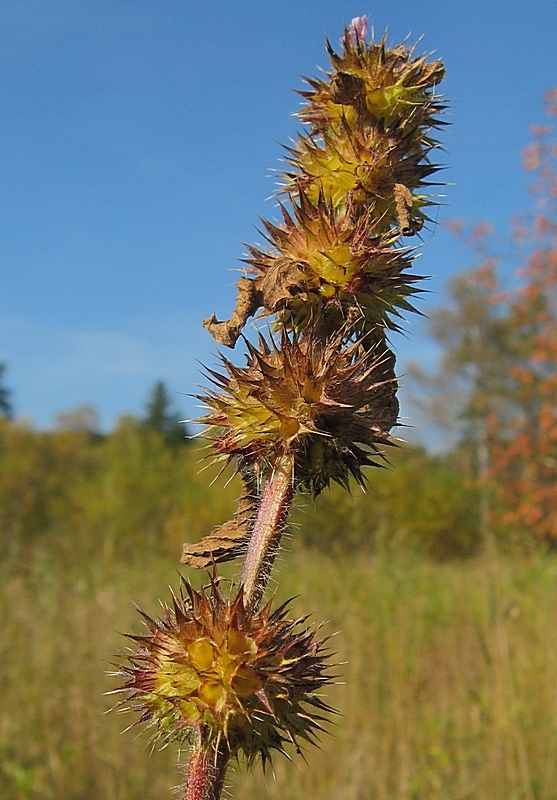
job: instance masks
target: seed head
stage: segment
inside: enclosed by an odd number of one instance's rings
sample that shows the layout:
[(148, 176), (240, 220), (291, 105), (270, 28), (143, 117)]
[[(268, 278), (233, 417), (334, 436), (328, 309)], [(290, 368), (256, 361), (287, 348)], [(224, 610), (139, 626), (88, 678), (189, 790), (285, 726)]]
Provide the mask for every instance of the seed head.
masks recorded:
[(324, 647), (327, 640), (317, 638), (317, 630), (306, 627), (304, 619), (288, 620), (286, 604), (271, 612), (271, 601), (256, 613), (245, 608), (241, 588), (234, 600), (226, 600), (214, 576), (209, 587), (198, 592), (183, 580), (179, 597), (173, 596), (172, 607), (165, 607), (163, 619), (155, 620), (141, 612), (149, 632), (143, 636), (129, 636), (136, 648), (127, 658), (117, 674), (127, 679), (119, 690), (128, 696), (119, 706), (142, 713), (137, 723), (146, 723), (155, 729), (154, 739), (184, 743), (197, 731), (201, 733), (206, 747), (226, 746), (231, 756), (244, 755), (250, 763), (260, 755), (265, 763), (275, 751), (283, 751), (285, 743), (314, 742), (325, 713), (332, 711), (315, 693), (333, 679), (326, 672), (330, 667)]
[[(434, 90), (445, 74), (441, 61), (428, 62), (403, 46), (387, 49), (385, 37), (378, 43), (366, 44), (365, 38), (347, 29), (343, 39), (343, 53), (338, 56), (328, 44), (333, 70), (322, 79), (306, 78), (309, 89), (300, 92), (307, 104), (297, 114), (309, 129), (309, 134), (300, 137), (294, 147), (287, 148), (291, 170), (284, 173), (284, 188), (291, 195), (296, 195), (300, 186), (313, 202), (321, 195), (338, 207), (348, 202), (374, 211), (373, 234), (394, 230), (405, 236), (417, 232), (428, 218), (426, 208), (435, 203), (424, 194), (425, 179), (439, 169), (429, 161), (430, 152), (439, 145), (432, 135), (434, 129), (441, 126), (440, 116), (444, 107)], [(406, 208), (401, 220), (401, 192)]]
[[(354, 217), (352, 205), (337, 209), (322, 196), (315, 205), (309, 200), (304, 191), (300, 190), (299, 203), (292, 203), (292, 215), (283, 207), (283, 224), (279, 226), (266, 222), (267, 239), (272, 248), (264, 251), (250, 246), (250, 265), (256, 289), (261, 293), (268, 314), (278, 312), (282, 322), (295, 330), (303, 330), (308, 324), (321, 326), (330, 332), (338, 331), (352, 314), (351, 333), (363, 336), (378, 326), (396, 329), (401, 312), (413, 310), (409, 298), (418, 290), (413, 286), (420, 278), (407, 272), (413, 263), (410, 250), (392, 247), (396, 237), (391, 233), (373, 234), (376, 209), (370, 208), (359, 216)], [(289, 282), (285, 290), (285, 275)]]
[(314, 335), (307, 337), (288, 334), (282, 329), (280, 347), (272, 339), (270, 345), (260, 336), (258, 348), (248, 343), (247, 366), (239, 367), (222, 357), (227, 374), (209, 372), (216, 388), (200, 398), (208, 407), (209, 413), (198, 421), (210, 425), (216, 455), (229, 461), (237, 459), (239, 471), (249, 468), (262, 475), (282, 458), (290, 457), (295, 461), (295, 485), (316, 495), (333, 480), (347, 487), (351, 474), (360, 485), (364, 483), (362, 467), (376, 464), (375, 456), (381, 457), (379, 446), (391, 443), (388, 433), (396, 423), (398, 411), (393, 355), (385, 348), (364, 349), (360, 342), (344, 345), (343, 332), (323, 341)]

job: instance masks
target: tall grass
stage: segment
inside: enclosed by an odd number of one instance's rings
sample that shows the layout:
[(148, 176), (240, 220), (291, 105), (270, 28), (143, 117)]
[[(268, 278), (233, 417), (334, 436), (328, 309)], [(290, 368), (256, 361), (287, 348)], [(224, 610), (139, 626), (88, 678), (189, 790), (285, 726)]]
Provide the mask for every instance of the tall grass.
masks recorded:
[[(294, 548), (280, 574), (280, 598), (302, 593), (304, 609), (314, 607), (333, 637), (333, 646), (348, 661), (338, 669), (342, 676), (327, 698), (341, 711), (321, 751), (308, 752), (309, 769), (278, 758), (265, 777), (238, 770), (232, 777), (239, 796), (291, 800), (314, 797), (324, 800), (553, 800), (557, 794), (557, 562), (552, 558), (489, 560), (435, 564), (414, 556), (387, 552), (370, 557), (329, 558), (321, 553)], [(134, 732), (120, 733), (134, 719), (114, 713), (103, 715), (113, 701), (102, 695), (112, 684), (104, 674), (114, 653), (126, 646), (118, 632), (142, 629), (132, 600), (154, 615), (159, 611), (152, 597), (168, 597), (167, 584), (177, 584), (177, 575), (165, 553), (132, 555), (125, 561), (95, 556), (76, 539), (36, 543), (32, 550), (12, 549), (0, 566), (0, 677), (3, 689), (0, 710), (0, 783), (4, 800), (146, 800), (169, 798), (176, 754), (172, 749), (151, 753), (146, 736), (139, 747)]]

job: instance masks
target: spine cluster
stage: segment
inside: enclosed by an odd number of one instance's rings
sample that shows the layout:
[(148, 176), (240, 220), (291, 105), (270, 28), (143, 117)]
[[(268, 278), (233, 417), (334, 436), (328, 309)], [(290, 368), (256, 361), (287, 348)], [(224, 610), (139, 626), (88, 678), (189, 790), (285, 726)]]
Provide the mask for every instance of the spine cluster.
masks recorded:
[[(200, 396), (207, 410), (200, 421), (206, 425), (215, 458), (236, 468), (244, 486), (235, 518), (196, 544), (185, 543), (182, 561), (192, 567), (213, 566), (211, 583), (198, 593), (187, 583), (158, 622), (145, 615), (148, 635), (131, 637), (136, 647), (118, 673), (124, 677), (122, 706), (140, 711), (139, 721), (152, 725), (158, 738), (191, 742), (192, 754), (185, 799), (219, 798), (228, 760), (244, 755), (250, 764), (260, 755), (264, 763), (289, 742), (312, 741), (329, 709), (318, 693), (332, 679), (325, 641), (302, 620), (288, 620), (285, 606), (273, 611), (261, 601), (295, 492), (319, 495), (333, 480), (348, 489), (351, 481), (364, 485), (364, 467), (380, 464), (398, 417), (395, 360), (386, 336), (411, 307), (419, 278), (409, 272), (417, 249), (405, 243), (428, 223), (435, 200), (429, 179), (439, 168), (431, 161), (444, 108), (436, 89), (445, 72), (440, 61), (429, 61), (404, 45), (389, 49), (385, 40), (367, 42), (367, 19), (358, 17), (343, 34), (340, 55), (327, 43), (332, 68), (320, 78), (307, 78), (298, 115), (304, 129), (288, 152), (278, 194), (282, 218), (277, 224), (265, 220), (266, 246), (249, 247), (246, 274), (239, 280), (237, 305), (228, 321), (218, 321), (214, 314), (203, 323), (219, 343), (233, 348), (250, 317), (269, 318), (273, 333), (247, 345), (246, 364), (240, 367), (222, 356), (222, 371), (208, 371), (210, 387)], [(228, 599), (222, 594), (215, 564), (243, 557), (241, 581)]]

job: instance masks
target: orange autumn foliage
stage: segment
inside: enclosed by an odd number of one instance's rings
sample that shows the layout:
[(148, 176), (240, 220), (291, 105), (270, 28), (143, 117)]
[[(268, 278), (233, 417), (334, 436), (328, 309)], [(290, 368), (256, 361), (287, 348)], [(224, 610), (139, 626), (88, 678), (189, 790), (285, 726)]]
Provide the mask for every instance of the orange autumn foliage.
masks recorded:
[[(506, 307), (510, 324), (513, 361), (505, 377), (505, 418), (490, 416), (487, 421), (490, 450), (490, 468), (488, 478), (497, 500), (492, 509), (494, 524), (518, 533), (532, 534), (537, 541), (557, 542), (557, 143), (554, 127), (548, 125), (532, 128), (533, 140), (524, 153), (524, 168), (535, 175), (531, 189), (535, 199), (535, 211), (515, 224), (515, 237), (517, 245), (526, 247), (528, 254), (524, 264), (517, 274), (518, 285), (499, 298)], [(546, 94), (546, 108), (548, 116), (557, 115), (557, 88)]]

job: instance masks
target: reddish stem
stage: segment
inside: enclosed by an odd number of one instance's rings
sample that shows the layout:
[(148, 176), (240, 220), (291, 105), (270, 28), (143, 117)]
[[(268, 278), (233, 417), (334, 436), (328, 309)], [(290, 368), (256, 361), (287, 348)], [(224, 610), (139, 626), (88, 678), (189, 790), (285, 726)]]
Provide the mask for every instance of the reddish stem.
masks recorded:
[(188, 768), (187, 782), (183, 800), (220, 800), (225, 778), (226, 770), (230, 756), (226, 743), (221, 743), (216, 752), (212, 747), (207, 748), (203, 745), (201, 733), (199, 730), (192, 752)]
[[(241, 581), (244, 588), (244, 599), (246, 604), (256, 608), (264, 592), (277, 551), (294, 492), (293, 472), (294, 468), (293, 459), (285, 457), (277, 463), (265, 486), (244, 563)], [(220, 800), (230, 754), (226, 743), (222, 741), (218, 749), (204, 747), (201, 731), (198, 731), (196, 740), (189, 763), (187, 783), (183, 800)]]
[(276, 465), (265, 486), (245, 558), (241, 580), (244, 590), (244, 597), (246, 604), (256, 607), (264, 593), (272, 566), (277, 553), (286, 518), (288, 514), (294, 493), (293, 467), (293, 458), (284, 457)]

